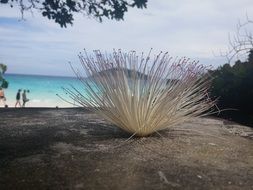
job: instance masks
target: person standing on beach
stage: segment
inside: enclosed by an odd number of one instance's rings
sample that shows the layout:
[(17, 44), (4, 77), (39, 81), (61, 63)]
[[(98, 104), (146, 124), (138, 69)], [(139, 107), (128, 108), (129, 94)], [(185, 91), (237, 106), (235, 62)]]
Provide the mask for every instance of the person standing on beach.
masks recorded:
[(25, 107), (26, 102), (30, 101), (29, 100), (28, 98), (27, 100), (26, 91), (25, 89), (22, 94), (23, 103), (22, 107)]
[(16, 95), (16, 102), (15, 106), (16, 108), (18, 104), (19, 106), (20, 107), (21, 107), (20, 98), (21, 94), (19, 93), (21, 93), (21, 89), (19, 89)]
[(4, 91), (2, 87), (0, 87), (0, 101), (2, 101), (5, 107), (6, 106), (6, 102), (5, 104), (6, 99), (4, 93)]

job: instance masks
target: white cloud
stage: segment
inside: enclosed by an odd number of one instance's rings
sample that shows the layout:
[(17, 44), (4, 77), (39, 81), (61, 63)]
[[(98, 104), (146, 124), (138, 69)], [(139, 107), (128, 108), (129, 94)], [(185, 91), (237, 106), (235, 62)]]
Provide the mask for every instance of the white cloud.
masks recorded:
[[(154, 1), (149, 0), (147, 9), (142, 10), (134, 9), (129, 9), (125, 16), (125, 20), (120, 22), (105, 20), (102, 24), (96, 21), (76, 14), (73, 27), (69, 27), (66, 29), (61, 28), (56, 24), (40, 16), (40, 13), (33, 15), (26, 14), (26, 21), (14, 22), (20, 18), (20, 14), (17, 9), (11, 9), (5, 6), (1, 7), (0, 20), (0, 61), (9, 65), (9, 72), (66, 75), (70, 75), (72, 72), (67, 65), (68, 61), (78, 62), (77, 55), (84, 47), (88, 50), (98, 49), (110, 51), (114, 48), (120, 48), (127, 51), (133, 49), (146, 52), (152, 47), (157, 51), (164, 50), (175, 56), (181, 56), (185, 55), (192, 58), (198, 59), (204, 64), (212, 64), (216, 66), (225, 62), (225, 59), (218, 58), (213, 56), (213, 52), (217, 53), (227, 47), (228, 41), (228, 32), (234, 32), (238, 19), (244, 19), (247, 12), (249, 17), (253, 18), (253, 3), (249, 0), (225, 0), (221, 1), (215, 0), (192, 0), (170, 1), (166, 0)], [(1, 22), (4, 17), (7, 22)]]

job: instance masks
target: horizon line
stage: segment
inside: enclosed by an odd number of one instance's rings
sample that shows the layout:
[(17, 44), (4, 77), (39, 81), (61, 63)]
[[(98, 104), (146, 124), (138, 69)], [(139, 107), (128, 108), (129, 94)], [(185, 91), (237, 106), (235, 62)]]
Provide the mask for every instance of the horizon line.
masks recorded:
[(23, 73), (8, 73), (8, 72), (3, 75), (24, 75), (37, 76), (52, 77), (65, 77), (74, 78), (77, 76), (73, 75), (74, 76), (66, 75), (58, 75), (44, 74), (37, 74)]

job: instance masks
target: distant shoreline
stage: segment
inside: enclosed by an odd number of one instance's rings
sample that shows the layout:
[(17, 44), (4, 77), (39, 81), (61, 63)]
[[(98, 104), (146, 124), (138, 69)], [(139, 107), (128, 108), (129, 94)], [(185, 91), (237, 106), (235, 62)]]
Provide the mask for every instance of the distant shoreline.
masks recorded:
[[(76, 106), (66, 103), (67, 102), (60, 102), (60, 101), (52, 103), (53, 102), (48, 103), (38, 102), (33, 102), (33, 100), (30, 100), (30, 101), (26, 103), (26, 107), (24, 108), (57, 108), (55, 107), (62, 108), (76, 108), (80, 106), (76, 105)], [(8, 100), (7, 98), (6, 105), (8, 105), (8, 108), (15, 108), (16, 101), (12, 100), (8, 101)], [(1, 101), (0, 108), (5, 108), (3, 104), (2, 103)], [(21, 104), (22, 106), (22, 102), (21, 100)], [(16, 107), (19, 108), (21, 107)]]
[(53, 107), (20, 107), (22, 108), (18, 107), (18, 108), (13, 107), (3, 108), (5, 107), (0, 107), (0, 112), (10, 111), (14, 111), (15, 109), (15, 111), (20, 110), (20, 111), (25, 110), (80, 110), (89, 111), (89, 110), (83, 107), (57, 107), (59, 108)]

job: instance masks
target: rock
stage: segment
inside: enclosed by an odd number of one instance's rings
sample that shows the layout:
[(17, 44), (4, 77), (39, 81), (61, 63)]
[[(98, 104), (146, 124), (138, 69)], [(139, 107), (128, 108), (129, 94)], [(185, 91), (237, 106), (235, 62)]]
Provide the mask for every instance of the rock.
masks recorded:
[(131, 135), (124, 132), (95, 115), (81, 109), (9, 109), (0, 109), (0, 189), (104, 189), (134, 189), (231, 189), (251, 189), (253, 185), (253, 129), (233, 123), (223, 124), (223, 121), (209, 118), (195, 119), (185, 123), (144, 138), (133, 137), (129, 139)]

